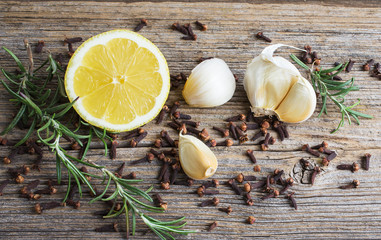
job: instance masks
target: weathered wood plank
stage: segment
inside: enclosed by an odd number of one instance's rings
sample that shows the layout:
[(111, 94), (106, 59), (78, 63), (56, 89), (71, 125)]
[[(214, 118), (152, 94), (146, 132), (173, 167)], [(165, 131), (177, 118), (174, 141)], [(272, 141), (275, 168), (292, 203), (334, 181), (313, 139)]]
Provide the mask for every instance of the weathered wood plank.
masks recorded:
[[(276, 168), (284, 169), (287, 176), (293, 177), (297, 183), (291, 188), (295, 193), (299, 208), (296, 212), (283, 197), (262, 201), (258, 199), (265, 194), (258, 191), (253, 194), (254, 206), (250, 207), (226, 185), (219, 186), (221, 206), (232, 206), (233, 211), (229, 216), (213, 207), (201, 208), (197, 205), (206, 197), (200, 198), (194, 193), (200, 182), (191, 187), (173, 186), (167, 191), (160, 190), (156, 178), (160, 166), (157, 162), (130, 167), (127, 171), (135, 171), (145, 182), (138, 185), (144, 189), (154, 184), (154, 192), (161, 192), (165, 200), (170, 203), (167, 214), (152, 214), (156, 217), (171, 219), (181, 216), (187, 216), (188, 228), (198, 232), (187, 236), (176, 236), (182, 239), (243, 239), (270, 238), (289, 239), (373, 239), (381, 237), (381, 195), (379, 190), (381, 167), (381, 121), (381, 92), (380, 81), (361, 71), (361, 65), (370, 58), (380, 61), (381, 12), (376, 2), (368, 1), (364, 3), (352, 2), (347, 6), (335, 1), (280, 4), (274, 2), (261, 4), (235, 3), (198, 3), (175, 2), (168, 3), (120, 2), (26, 2), (8, 1), (0, 3), (0, 45), (11, 49), (26, 63), (26, 56), (21, 39), (26, 38), (33, 43), (43, 39), (49, 52), (66, 54), (67, 48), (61, 43), (65, 36), (80, 36), (86, 39), (101, 32), (117, 28), (132, 29), (143, 16), (150, 22), (140, 33), (156, 44), (166, 57), (172, 73), (189, 73), (197, 63), (197, 58), (212, 56), (224, 59), (239, 78), (237, 89), (232, 100), (223, 106), (213, 109), (193, 109), (186, 106), (181, 96), (181, 87), (170, 93), (168, 104), (181, 100), (181, 110), (202, 123), (217, 141), (224, 140), (210, 128), (215, 125), (224, 127), (223, 119), (238, 113), (246, 113), (249, 106), (242, 84), (247, 61), (258, 55), (267, 44), (254, 38), (256, 31), (262, 30), (277, 43), (283, 43), (301, 47), (307, 43), (320, 53), (324, 67), (331, 66), (334, 61), (356, 60), (354, 71), (343, 75), (347, 79), (354, 76), (362, 91), (349, 94), (347, 100), (353, 102), (361, 97), (361, 104), (356, 109), (375, 116), (374, 120), (362, 120), (360, 125), (345, 126), (335, 135), (328, 134), (338, 123), (339, 115), (331, 103), (328, 108), (330, 115), (317, 119), (317, 112), (305, 123), (289, 126), (291, 139), (275, 143), (268, 152), (259, 151), (259, 147), (251, 142), (229, 148), (219, 147), (213, 149), (219, 160), (219, 169), (214, 177), (223, 182), (239, 173), (253, 174), (253, 165), (243, 153), (249, 148), (254, 150), (263, 172), (254, 175), (264, 177)], [(122, 239), (125, 233), (95, 233), (94, 228), (117, 220), (123, 230), (124, 218), (103, 220), (92, 214), (95, 210), (104, 209), (103, 203), (88, 204), (90, 197), (85, 193), (79, 211), (69, 207), (54, 209), (37, 216), (33, 211), (34, 202), (19, 197), (20, 185), (12, 183), (4, 191), (4, 195), (0, 197), (0, 236), (4, 239)], [(317, 178), (314, 186), (308, 185), (308, 177), (302, 179), (298, 162), (300, 158), (309, 156), (299, 149), (303, 143), (317, 144), (326, 139), (332, 148), (338, 150), (339, 156)], [(121, 141), (117, 160), (113, 161), (102, 155), (101, 144), (94, 144), (89, 154), (90, 159), (115, 170), (120, 163), (140, 158), (148, 151), (152, 143), (164, 126), (151, 123), (145, 126), (150, 135), (135, 149), (128, 148), (128, 141)], [(168, 29), (173, 22), (188, 23), (198, 19), (208, 24), (208, 32), (197, 31), (198, 40), (194, 42), (180, 40), (181, 35)], [(354, 173), (336, 170), (336, 166), (341, 163), (359, 162), (366, 151), (373, 155), (370, 170)], [(54, 156), (47, 153), (41, 172), (32, 171), (26, 178), (26, 182), (36, 179), (47, 180), (55, 177)], [(4, 128), (15, 111), (14, 105), (8, 103), (9, 95), (0, 87), (0, 129)], [(144, 224), (139, 220), (136, 239), (153, 239), (153, 233), (147, 233)], [(4, 52), (0, 50), (0, 66), (9, 69), (14, 69), (15, 65)], [(353, 190), (341, 190), (337, 187), (343, 185), (355, 179), (361, 180), (360, 188)], [(32, 163), (35, 156), (23, 155), (14, 161), (11, 167)], [(59, 187), (60, 194), (44, 197), (40, 201), (62, 200), (64, 187)], [(6, 137), (15, 143), (25, 132), (17, 129)], [(0, 181), (8, 178), (7, 165), (0, 163)], [(257, 222), (253, 225), (247, 225), (244, 220), (250, 215), (256, 216)], [(219, 226), (212, 232), (207, 232), (207, 226), (217, 219)], [(0, 157), (7, 156), (10, 147), (0, 146)], [(283, 56), (295, 51), (286, 49), (278, 53)], [(35, 58), (38, 63), (46, 56), (46, 52)], [(311, 162), (319, 163), (317, 158), (311, 158)], [(169, 129), (172, 136), (176, 133)]]

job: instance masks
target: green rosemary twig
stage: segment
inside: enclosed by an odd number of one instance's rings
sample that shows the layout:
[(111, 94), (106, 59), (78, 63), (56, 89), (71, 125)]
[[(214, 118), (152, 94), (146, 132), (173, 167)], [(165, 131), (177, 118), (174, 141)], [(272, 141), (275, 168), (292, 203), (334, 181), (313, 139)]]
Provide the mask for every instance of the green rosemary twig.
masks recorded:
[(365, 114), (352, 109), (360, 103), (360, 99), (354, 104), (350, 106), (345, 106), (345, 96), (352, 91), (358, 91), (359, 87), (354, 85), (354, 78), (344, 82), (338, 81), (333, 80), (333, 77), (337, 75), (345, 69), (348, 63), (340, 64), (334, 68), (322, 70), (323, 69), (315, 70), (310, 68), (299, 59), (293, 54), (289, 56), (299, 65), (310, 73), (310, 77), (314, 91), (320, 95), (322, 100), (322, 106), (318, 117), (321, 117), (322, 113), (328, 114), (327, 109), (327, 99), (330, 99), (339, 109), (341, 113), (341, 119), (336, 129), (334, 129), (331, 133), (338, 132), (339, 128), (343, 126), (345, 122), (345, 118), (347, 118), (348, 123), (351, 124), (351, 117), (355, 120), (357, 124), (361, 124), (360, 123), (359, 117), (368, 118), (373, 118), (371, 115)]
[[(87, 180), (86, 176), (104, 179), (105, 187), (103, 192), (90, 201), (92, 202), (100, 200), (105, 201), (121, 199), (123, 201), (123, 205), (121, 209), (115, 211), (115, 205), (104, 218), (117, 217), (124, 212), (126, 216), (127, 237), (129, 233), (129, 213), (131, 213), (132, 219), (132, 234), (135, 235), (136, 221), (136, 216), (139, 216), (148, 227), (161, 239), (174, 239), (171, 233), (187, 234), (194, 232), (180, 229), (186, 225), (186, 222), (180, 225), (177, 224), (185, 219), (184, 217), (168, 222), (158, 220), (148, 216), (144, 211), (153, 212), (165, 212), (162, 208), (151, 206), (143, 201), (153, 202), (152, 198), (147, 194), (152, 190), (152, 187), (144, 191), (132, 185), (143, 180), (132, 180), (124, 179), (116, 175), (104, 167), (91, 162), (85, 161), (86, 154), (94, 137), (99, 138), (103, 143), (105, 147), (105, 154), (107, 154), (107, 141), (113, 140), (105, 130), (101, 130), (84, 122), (74, 131), (71, 130), (59, 121), (72, 107), (75, 102), (57, 105), (60, 98), (65, 96), (63, 81), (60, 75), (64, 72), (60, 65), (54, 60), (50, 54), (48, 58), (42, 65), (32, 72), (28, 72), (19, 59), (9, 50), (5, 48), (3, 49), (10, 54), (18, 66), (21, 73), (17, 74), (12, 74), (2, 69), (1, 70), (6, 79), (10, 82), (10, 85), (0, 78), (1, 83), (5, 88), (13, 97), (10, 101), (15, 102), (19, 109), (19, 111), (9, 125), (0, 135), (8, 134), (18, 123), (30, 127), (25, 136), (15, 145), (18, 146), (24, 143), (36, 131), (39, 141), (49, 147), (56, 157), (57, 180), (61, 183), (62, 173), (62, 167), (66, 168), (68, 173), (68, 180), (67, 193), (62, 201), (66, 202), (71, 186), (72, 177), (78, 186), (78, 191), (82, 197), (82, 184), (86, 185), (95, 196), (97, 194), (91, 183)], [(64, 135), (72, 138), (84, 148), (84, 153), (81, 159), (71, 156), (60, 144), (60, 140)], [(99, 170), (102, 176), (82, 172), (75, 164), (77, 163), (82, 164)], [(47, 84), (54, 79), (58, 80), (57, 88), (53, 95), (51, 90), (46, 88)], [(36, 73), (42, 69), (47, 65), (47, 77), (42, 81), (41, 77), (36, 77)], [(104, 197), (112, 184), (115, 188), (113, 193), (108, 197)], [(83, 129), (84, 126), (88, 132), (88, 135), (77, 134), (79, 128)], [(86, 146), (83, 146), (83, 142), (87, 141)], [(34, 83), (38, 83), (42, 82), (42, 86)], [(137, 199), (141, 198), (145, 200)]]

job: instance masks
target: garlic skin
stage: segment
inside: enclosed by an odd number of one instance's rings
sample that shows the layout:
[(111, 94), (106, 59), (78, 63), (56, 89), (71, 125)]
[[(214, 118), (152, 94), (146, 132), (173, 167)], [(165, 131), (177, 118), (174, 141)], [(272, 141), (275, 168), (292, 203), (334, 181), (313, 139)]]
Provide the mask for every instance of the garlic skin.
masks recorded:
[(197, 65), (192, 71), (186, 82), (182, 93), (185, 100), (190, 106), (203, 108), (214, 107), (222, 105), (230, 100), (235, 92), (236, 84), (234, 76), (226, 63), (221, 59), (213, 58), (204, 61)]
[(217, 159), (213, 152), (201, 141), (195, 137), (190, 135), (183, 135), (181, 130), (179, 137), (179, 141), (178, 145), (180, 162), (183, 169), (187, 176), (191, 178), (196, 180), (200, 180), (208, 178), (212, 176), (216, 172), (218, 165)]
[(244, 80), (244, 88), (252, 107), (251, 108), (255, 115), (276, 115), (282, 121), (290, 123), (296, 123), (306, 121), (313, 113), (316, 106), (316, 95), (312, 86), (309, 81), (302, 77), (297, 68), (290, 62), (284, 58), (279, 56), (273, 56), (274, 52), (277, 48), (288, 45), (276, 44), (265, 48), (259, 56), (248, 62)]

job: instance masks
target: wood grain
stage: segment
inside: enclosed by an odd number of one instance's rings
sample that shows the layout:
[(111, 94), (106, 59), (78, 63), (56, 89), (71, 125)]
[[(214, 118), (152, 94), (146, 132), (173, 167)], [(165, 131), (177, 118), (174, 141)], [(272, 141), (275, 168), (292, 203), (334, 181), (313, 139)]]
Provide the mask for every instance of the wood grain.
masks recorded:
[[(372, 120), (361, 120), (361, 126), (347, 124), (335, 135), (329, 133), (338, 123), (339, 115), (332, 103), (328, 107), (330, 114), (319, 119), (316, 112), (309, 121), (295, 125), (289, 125), (290, 139), (274, 145), (266, 152), (260, 151), (258, 145), (248, 142), (240, 146), (227, 147), (217, 147), (213, 149), (219, 160), (219, 168), (214, 178), (225, 181), (241, 172), (245, 174), (253, 174), (253, 165), (243, 153), (248, 149), (253, 149), (263, 171), (256, 176), (263, 176), (277, 168), (284, 169), (287, 175), (297, 180), (291, 190), (295, 192), (299, 208), (296, 212), (283, 197), (261, 201), (262, 192), (253, 193), (255, 204), (251, 207), (245, 205), (242, 197), (234, 195), (231, 189), (225, 185), (219, 186), (221, 206), (232, 206), (233, 211), (229, 216), (213, 207), (199, 208), (199, 203), (207, 198), (200, 198), (194, 193), (200, 182), (191, 187), (173, 186), (167, 191), (160, 190), (156, 178), (160, 166), (157, 162), (127, 168), (145, 180), (138, 187), (148, 188), (152, 183), (155, 187), (154, 192), (160, 192), (169, 204), (167, 214), (152, 214), (156, 218), (172, 219), (183, 216), (187, 216), (188, 228), (198, 232), (185, 236), (175, 236), (180, 239), (263, 239), (381, 239), (381, 195), (379, 190), (381, 169), (381, 92), (380, 81), (361, 70), (362, 64), (371, 57), (380, 62), (381, 42), (381, 10), (376, 2), (342, 4), (338, 1), (330, 1), (326, 4), (317, 2), (269, 3), (256, 4), (242, 3), (164, 2), (160, 3), (136, 2), (97, 2), (85, 1), (69, 2), (42, 1), (30, 2), (7, 1), (0, 3), (0, 44), (12, 50), (26, 63), (26, 54), (21, 40), (26, 37), (32, 44), (43, 39), (46, 43), (46, 49), (55, 54), (68, 52), (62, 41), (66, 37), (80, 36), (85, 39), (102, 32), (113, 29), (133, 29), (142, 17), (147, 18), (150, 23), (140, 33), (157, 45), (166, 57), (171, 73), (183, 72), (187, 74), (196, 66), (198, 58), (212, 56), (224, 59), (239, 78), (238, 86), (233, 98), (226, 105), (211, 109), (192, 109), (186, 106), (181, 96), (181, 87), (169, 94), (168, 105), (178, 100), (182, 103), (181, 111), (192, 115), (193, 119), (202, 122), (202, 127), (207, 128), (217, 141), (223, 141), (210, 127), (224, 125), (223, 119), (238, 113), (246, 113), (249, 106), (242, 84), (247, 61), (258, 55), (267, 44), (253, 37), (257, 31), (263, 31), (276, 43), (282, 43), (300, 47), (309, 44), (320, 53), (324, 67), (329, 67), (336, 61), (356, 60), (354, 71), (342, 75), (346, 80), (354, 76), (362, 91), (351, 93), (346, 100), (354, 103), (359, 97), (362, 103), (355, 109), (374, 116)], [(34, 202), (19, 197), (20, 185), (12, 183), (4, 191), (4, 195), (0, 197), (0, 239), (123, 239), (124, 233), (95, 233), (94, 228), (117, 220), (123, 230), (124, 218), (103, 220), (93, 214), (94, 210), (105, 209), (103, 203), (88, 204), (90, 197), (85, 193), (79, 211), (68, 207), (51, 210), (37, 216), (33, 211)], [(311, 157), (300, 150), (302, 143), (317, 144), (324, 140), (328, 141), (331, 148), (337, 150), (339, 155), (317, 178), (313, 187), (301, 175), (298, 160)], [(121, 141), (117, 158), (114, 162), (104, 156), (99, 144), (93, 144), (88, 158), (115, 170), (121, 163), (140, 158), (146, 153), (164, 126), (150, 123), (145, 126), (150, 135), (138, 147), (133, 149), (127, 147), (128, 141)], [(197, 41), (183, 41), (180, 34), (169, 29), (173, 22), (187, 23), (199, 20), (209, 25), (206, 33), (195, 30), (198, 37)], [(0, 129), (4, 128), (11, 119), (16, 110), (4, 88), (0, 88)], [(26, 177), (26, 183), (35, 179), (47, 180), (55, 177), (55, 157), (47, 152), (41, 172), (34, 171)], [(367, 151), (373, 155), (370, 170), (353, 173), (335, 170), (338, 164), (358, 162)], [(151, 239), (155, 236), (139, 220), (137, 233), (134, 239)], [(0, 66), (11, 71), (15, 66), (4, 51), (0, 51)], [(35, 156), (24, 155), (13, 161), (12, 167), (31, 164)], [(361, 183), (359, 189), (341, 190), (337, 187), (353, 180), (359, 179)], [(17, 141), (26, 132), (16, 129), (6, 137), (12, 142)], [(65, 189), (62, 185), (59, 194), (43, 197), (40, 201), (61, 200)], [(0, 163), (0, 181), (8, 178), (7, 170), (9, 166)], [(0, 146), (0, 157), (7, 156), (10, 150), (9, 146)], [(245, 219), (252, 214), (258, 220), (252, 225), (245, 224)], [(206, 227), (216, 220), (219, 224), (215, 230), (208, 232)], [(46, 52), (35, 56), (36, 62), (40, 62), (47, 56)], [(285, 49), (278, 53), (285, 57), (294, 50)], [(319, 165), (318, 157), (309, 159)], [(169, 129), (172, 136), (176, 133)]]

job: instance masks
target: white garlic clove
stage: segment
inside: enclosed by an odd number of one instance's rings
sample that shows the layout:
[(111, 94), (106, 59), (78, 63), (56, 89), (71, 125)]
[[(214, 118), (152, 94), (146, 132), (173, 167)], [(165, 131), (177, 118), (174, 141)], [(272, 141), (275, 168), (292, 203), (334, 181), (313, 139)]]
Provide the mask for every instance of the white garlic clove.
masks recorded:
[(206, 60), (197, 65), (192, 71), (186, 82), (182, 93), (185, 100), (190, 106), (197, 107), (213, 107), (222, 105), (231, 99), (234, 93), (236, 86), (235, 79), (227, 64), (222, 59), (212, 58), (213, 59)]
[(281, 57), (277, 56), (273, 56), (274, 51), (279, 47), (287, 45), (279, 44), (275, 44), (264, 49), (261, 54), (248, 63), (244, 81), (244, 87), (252, 107), (252, 111), (257, 115), (277, 115), (280, 120), (293, 123), (301, 122), (309, 118), (315, 110), (316, 104), (316, 96), (310, 83), (302, 77), (300, 73), (292, 63)]
[(178, 143), (180, 161), (182, 168), (188, 177), (196, 180), (200, 180), (205, 179), (212, 176), (216, 172), (218, 165), (217, 159), (213, 152), (201, 141), (195, 137), (188, 135), (184, 135), (180, 131), (179, 138), (179, 145)]
[(300, 76), (299, 79), (291, 88), (287, 96), (277, 108), (275, 111), (279, 117), (279, 120), (286, 122), (293, 123), (299, 122), (308, 119), (313, 113), (315, 109), (316, 103), (316, 95), (311, 85), (307, 80)]

